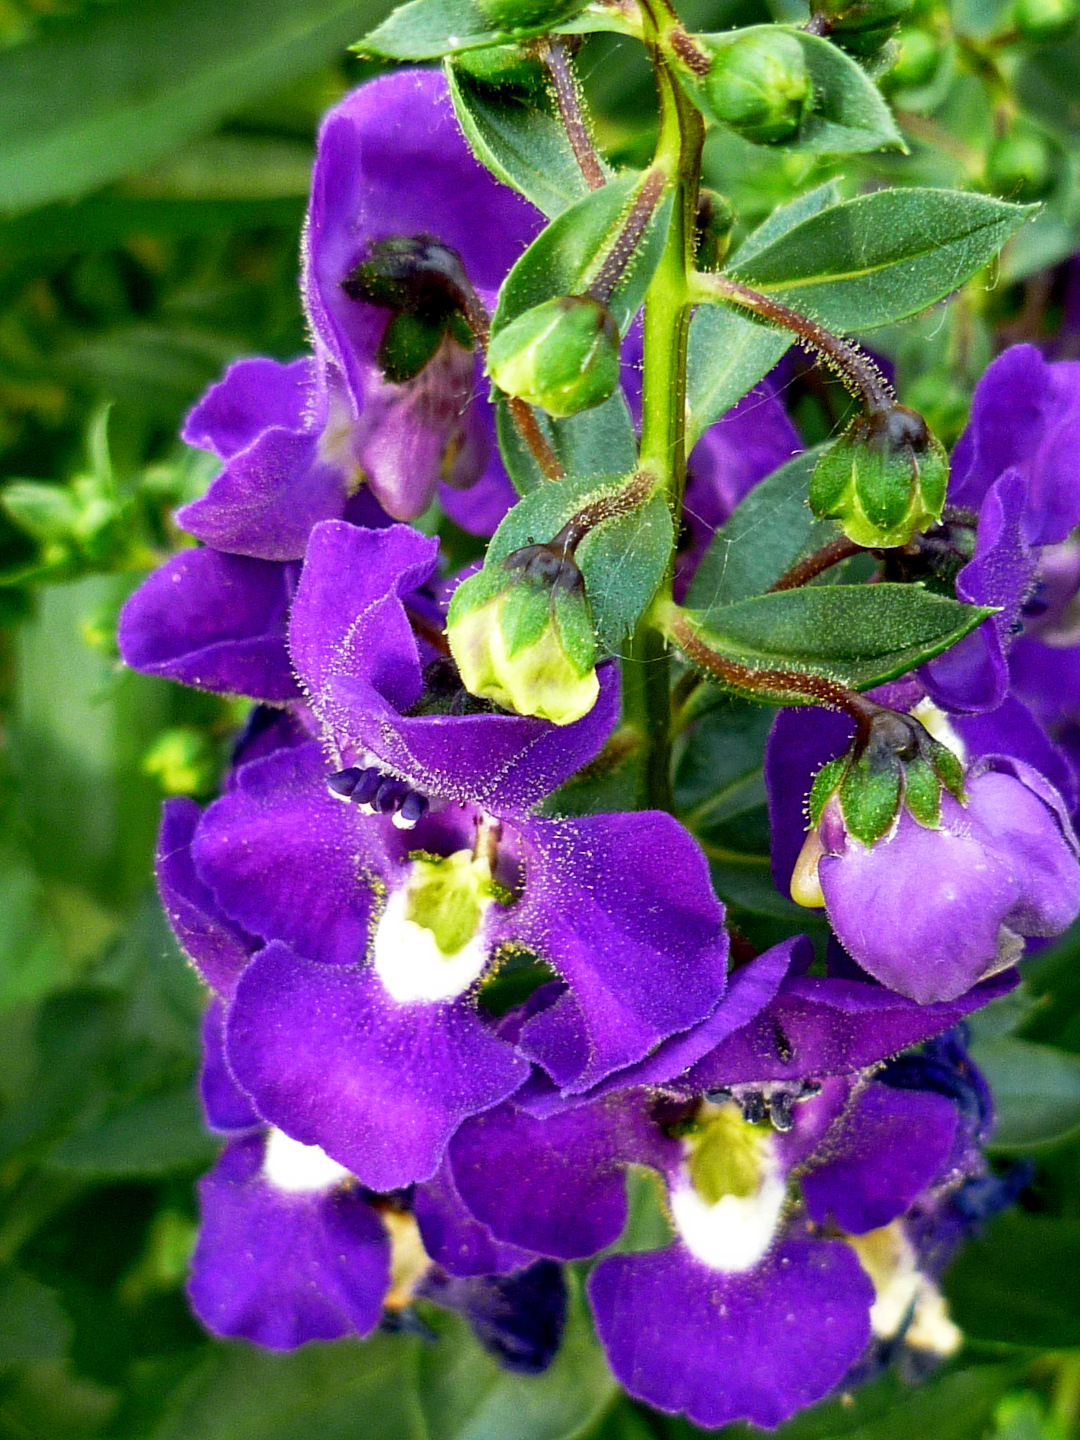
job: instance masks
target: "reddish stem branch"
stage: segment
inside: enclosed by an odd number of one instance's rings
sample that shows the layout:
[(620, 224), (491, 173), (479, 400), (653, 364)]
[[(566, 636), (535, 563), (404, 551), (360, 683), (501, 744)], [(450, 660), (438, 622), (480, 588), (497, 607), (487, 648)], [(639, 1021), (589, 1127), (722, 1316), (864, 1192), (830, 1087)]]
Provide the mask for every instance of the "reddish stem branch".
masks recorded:
[(851, 540), (847, 536), (841, 535), (811, 554), (792, 565), (769, 589), (769, 593), (799, 588), (842, 561), (864, 552), (864, 547)]
[(548, 35), (539, 41), (537, 47), (540, 58), (548, 73), (553, 97), (577, 163), (590, 190), (602, 188), (606, 183), (605, 173), (594, 146), (582, 112), (577, 79), (573, 72), (565, 43)]

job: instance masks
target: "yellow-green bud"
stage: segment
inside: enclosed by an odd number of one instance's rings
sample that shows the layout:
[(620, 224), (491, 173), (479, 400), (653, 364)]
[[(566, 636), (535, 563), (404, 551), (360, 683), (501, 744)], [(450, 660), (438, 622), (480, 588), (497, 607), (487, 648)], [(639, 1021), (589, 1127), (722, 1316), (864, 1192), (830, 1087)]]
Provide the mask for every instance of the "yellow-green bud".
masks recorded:
[(555, 298), (525, 312), (492, 337), (487, 354), (487, 371), (496, 385), (508, 395), (515, 396), (561, 419), (598, 405), (610, 397), (619, 382), (619, 333), (614, 319), (605, 306), (585, 295)]
[(595, 635), (581, 574), (572, 558), (546, 545), (530, 545), (468, 578), (455, 591), (448, 613), (447, 640), (467, 691), (519, 714), (537, 716), (565, 726), (591, 711), (600, 690), (595, 670)]
[(494, 29), (510, 33), (547, 26), (553, 27), (565, 23), (579, 13), (584, 7), (586, 0), (477, 0), (478, 8)]
[[(791, 139), (797, 134), (813, 102), (813, 84), (801, 45), (793, 35), (777, 31), (750, 34), (729, 44), (715, 47), (708, 73), (703, 77), (702, 84), (710, 115), (754, 143), (772, 144)], [(698, 37), (698, 44), (705, 45), (704, 37)]]
[(1007, 134), (995, 140), (988, 151), (986, 162), (986, 178), (988, 189), (1014, 200), (1030, 201), (1046, 194), (1053, 184), (1053, 156), (1047, 140), (1035, 129), (1025, 126), (1017, 126)]
[(1064, 38), (1073, 28), (1080, 13), (1080, 5), (1077, 0), (1015, 0), (1013, 18), (1017, 29), (1024, 39), (1037, 43), (1049, 43)]
[(837, 519), (846, 535), (856, 543), (871, 548), (886, 548), (906, 545), (914, 533), (938, 521), (944, 506), (949, 465), (943, 448), (918, 413), (901, 405), (858, 418), (822, 455), (815, 468), (810, 485), (810, 505), (817, 517)]
[(925, 30), (915, 27), (904, 27), (896, 35), (897, 57), (888, 75), (889, 86), (896, 88), (912, 88), (927, 84), (934, 77), (942, 53), (936, 39)]

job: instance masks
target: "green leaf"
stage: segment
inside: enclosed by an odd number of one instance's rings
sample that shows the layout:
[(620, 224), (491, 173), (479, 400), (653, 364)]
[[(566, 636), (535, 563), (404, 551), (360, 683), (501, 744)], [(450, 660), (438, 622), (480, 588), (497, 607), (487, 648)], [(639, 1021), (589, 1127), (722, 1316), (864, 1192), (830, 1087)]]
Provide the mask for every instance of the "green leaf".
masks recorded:
[(1073, 1137), (1080, 1129), (1080, 1058), (1057, 1049), (1007, 1035), (975, 1042), (972, 1048), (973, 1059), (986, 1076), (994, 1095), (996, 1122), (990, 1148), (1011, 1153), (1057, 1144)]
[(945, 1290), (956, 1321), (971, 1339), (1031, 1347), (1059, 1348), (1080, 1346), (1080, 1289), (1075, 1282), (1080, 1270), (1080, 1220), (1056, 1219), (1012, 1210), (998, 1217), (984, 1234), (967, 1242), (954, 1266), (945, 1274)]
[(437, 1341), (420, 1352), (418, 1375), (418, 1394), (430, 1440), (569, 1440), (600, 1414), (616, 1393), (616, 1385), (591, 1328), (583, 1298), (574, 1275), (568, 1275), (571, 1292), (567, 1325), (558, 1354), (549, 1369), (539, 1376), (522, 1376), (505, 1370), (478, 1345), (465, 1320), (445, 1312), (425, 1309), (425, 1316), (437, 1333)]
[(113, 1109), (94, 1122), (64, 1137), (49, 1155), (51, 1163), (63, 1170), (97, 1178), (167, 1174), (172, 1170), (208, 1164), (217, 1152), (218, 1142), (205, 1128), (193, 1082), (159, 1094), (140, 1096)]
[(842, 202), (842, 193), (838, 182), (834, 179), (818, 186), (773, 210), (766, 220), (748, 235), (737, 248), (736, 257), (740, 264), (750, 259), (803, 221)]
[[(672, 518), (664, 495), (656, 495), (637, 511), (600, 524), (581, 541), (575, 557), (584, 578), (599, 643), (610, 652), (616, 652), (655, 593), (666, 570), (673, 542)], [(571, 477), (533, 491), (509, 511), (491, 540), (486, 565), (494, 565), (518, 548), (551, 539), (587, 502), (626, 484), (625, 477)]]
[[(469, 50), (522, 40), (549, 32), (553, 28), (550, 18), (538, 25), (523, 25), (512, 30), (497, 27), (473, 0), (412, 0), (395, 10), (381, 25), (350, 48), (362, 55), (402, 61), (432, 60)], [(588, 17), (580, 17), (586, 31), (597, 28)]]
[[(987, 608), (967, 605), (923, 590), (921, 586), (885, 583), (870, 585), (823, 585), (767, 594), (690, 615), (704, 643), (726, 659), (754, 671), (784, 670), (825, 676), (859, 691), (905, 674), (957, 642), (991, 613)], [(790, 695), (767, 689), (756, 696), (777, 703), (791, 703)]]
[(709, 426), (736, 403), (773, 368), (790, 346), (791, 337), (781, 331), (763, 326), (735, 311), (720, 306), (704, 305), (696, 308), (689, 331), (687, 381), (688, 426), (687, 443), (691, 448)]
[(551, 219), (590, 193), (551, 96), (545, 88), (529, 93), (511, 87), (488, 84), (450, 62), (446, 69), (451, 98), (458, 121), (475, 155), (500, 181), (521, 193)]
[[(494, 334), (523, 312), (557, 296), (580, 294), (589, 288), (619, 233), (636, 196), (647, 177), (630, 171), (586, 196), (551, 222), (517, 261), (502, 285), (491, 329)], [(665, 243), (672, 202), (670, 193), (655, 207), (634, 255), (606, 303), (624, 335), (639, 307)]]
[(28, 1275), (16, 1272), (6, 1275), (0, 1283), (0, 1366), (23, 1362), (37, 1362), (63, 1359), (72, 1335), (72, 1325), (54, 1291)]
[[(601, 405), (564, 419), (556, 420), (538, 411), (534, 412), (537, 422), (568, 475), (580, 478), (604, 476), (614, 471), (629, 474), (637, 464), (637, 439), (624, 394), (620, 390)], [(509, 475), (519, 493), (525, 495), (549, 483), (522, 439), (503, 399), (497, 405), (497, 431), (501, 453)]]
[(811, 450), (800, 454), (751, 489), (721, 528), (716, 531), (700, 563), (687, 596), (687, 604), (691, 609), (708, 611), (766, 592), (802, 554), (816, 550), (840, 533), (834, 522), (816, 520), (807, 503), (810, 480), (819, 451)]
[(805, 219), (743, 263), (738, 256), (730, 271), (733, 277), (840, 332), (873, 328), (915, 314), (951, 293), (995, 256), (1015, 230), (1035, 213), (1036, 207), (1015, 205), (987, 196), (957, 191), (915, 188), (880, 190), (845, 202)]
[[(755, 26), (702, 36), (716, 52), (753, 34), (773, 35), (777, 29), (792, 36), (801, 47), (814, 87), (813, 107), (795, 137), (784, 144), (784, 149), (822, 154), (861, 153), (883, 149), (907, 149), (889, 109), (873, 81), (853, 59), (835, 45), (796, 26)], [(685, 90), (706, 115), (710, 113), (698, 77), (681, 69), (677, 74)]]
[(78, 195), (153, 162), (262, 93), (314, 69), (334, 55), (355, 31), (359, 12), (353, 0), (225, 0), (157, 0), (151, 5), (125, 0), (114, 5), (92, 7), (79, 17), (50, 27), (39, 38), (0, 53), (0, 131), (5, 139), (0, 164), (0, 210), (15, 211)]
[(152, 1440), (276, 1440), (392, 1440), (427, 1440), (428, 1433), (419, 1411), (414, 1378), (418, 1342), (407, 1336), (376, 1335), (359, 1344), (353, 1341), (308, 1346), (282, 1355), (238, 1344), (216, 1346), (212, 1355), (181, 1388)]

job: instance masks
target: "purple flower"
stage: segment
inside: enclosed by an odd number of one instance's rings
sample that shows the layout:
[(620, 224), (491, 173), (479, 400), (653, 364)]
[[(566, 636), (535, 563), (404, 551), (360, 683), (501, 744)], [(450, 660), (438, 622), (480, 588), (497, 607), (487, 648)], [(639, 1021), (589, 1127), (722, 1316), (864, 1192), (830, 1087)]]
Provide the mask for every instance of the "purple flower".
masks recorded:
[(918, 822), (904, 805), (887, 835), (868, 847), (849, 834), (835, 797), (829, 799), (815, 829), (806, 837), (803, 808), (815, 771), (845, 748), (850, 723), (825, 712), (789, 712), (779, 714), (767, 745), (766, 772), (773, 832), (773, 863), (778, 886), (809, 896), (816, 882), (835, 933), (856, 963), (884, 984), (924, 1004), (955, 999), (983, 978), (1016, 962), (1022, 952), (1021, 937), (1059, 934), (1080, 911), (1080, 877), (1076, 841), (1060, 794), (1031, 765), (1011, 755), (983, 755), (966, 770), (964, 804), (942, 791), (940, 824), (934, 829)]
[[(543, 225), (543, 216), (519, 196), (498, 182), (473, 158), (455, 120), (443, 76), (430, 70), (382, 76), (350, 94), (327, 115), (320, 132), (304, 248), (304, 293), (319, 364), (342, 378), (351, 454), (383, 508), (395, 519), (410, 519), (425, 511), (442, 479), (441, 500), (454, 519), (468, 519), (452, 492), (477, 484), (482, 488), (469, 505), (488, 507), (480, 533), (489, 532), (514, 496), (495, 448), (491, 406), (481, 396), (480, 358), (471, 346), (466, 315), (474, 295), (490, 313), (503, 278)], [(387, 354), (404, 326), (430, 339), (431, 357), (410, 377), (400, 379)]]

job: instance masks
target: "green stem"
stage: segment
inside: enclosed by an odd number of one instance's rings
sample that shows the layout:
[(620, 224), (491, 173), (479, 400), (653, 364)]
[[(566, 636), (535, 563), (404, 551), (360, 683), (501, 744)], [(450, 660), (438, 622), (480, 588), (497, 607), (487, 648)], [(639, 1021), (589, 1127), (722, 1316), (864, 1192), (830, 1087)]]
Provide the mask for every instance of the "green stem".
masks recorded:
[[(666, 493), (678, 531), (686, 476), (686, 388), (687, 346), (691, 307), (689, 280), (694, 268), (695, 228), (704, 127), (700, 115), (684, 95), (663, 54), (661, 39), (679, 22), (665, 0), (641, 0), (646, 40), (655, 69), (660, 103), (660, 125), (654, 165), (673, 178), (675, 193), (672, 219), (663, 255), (645, 296), (641, 467), (655, 474)], [(646, 614), (635, 633), (627, 675), (627, 712), (645, 739), (639, 782), (639, 805), (672, 810), (670, 773), (672, 741), (670, 651), (653, 618)], [(662, 588), (663, 599), (671, 596), (671, 569)]]

